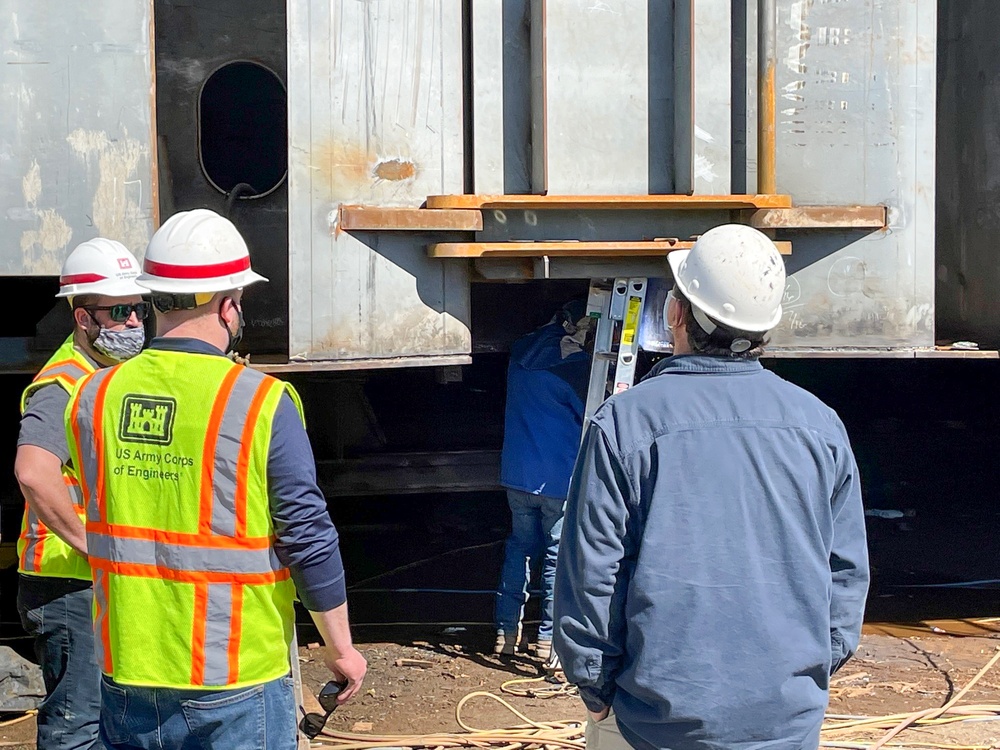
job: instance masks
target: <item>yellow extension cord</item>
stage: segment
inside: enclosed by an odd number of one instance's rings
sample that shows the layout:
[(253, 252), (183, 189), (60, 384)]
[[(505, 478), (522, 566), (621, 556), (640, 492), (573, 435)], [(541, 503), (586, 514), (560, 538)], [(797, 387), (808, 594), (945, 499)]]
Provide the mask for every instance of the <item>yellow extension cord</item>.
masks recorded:
[[(584, 748), (584, 723), (578, 720), (547, 722), (534, 722), (498, 695), (484, 691), (475, 691), (462, 698), (456, 707), (456, 720), (465, 733), (436, 733), (420, 735), (396, 735), (376, 736), (324, 731), (314, 742), (342, 750), (369, 750), (392, 747), (438, 749), (464, 747), (493, 748), (500, 750), (524, 750), (528, 748)], [(903, 748), (932, 748), (944, 750), (989, 750), (989, 746), (939, 744), (930, 742), (903, 743), (891, 742), (906, 728), (940, 726), (980, 718), (1000, 718), (1000, 705), (987, 704), (958, 706), (959, 701), (1000, 659), (1000, 649), (985, 666), (950, 700), (942, 707), (909, 713), (877, 717), (851, 717), (828, 715), (822, 729), (821, 747), (843, 750), (879, 750), (884, 747)], [(484, 697), (499, 702), (525, 723), (505, 729), (478, 729), (467, 724), (462, 717), (462, 709), (468, 701), (477, 697)], [(545, 681), (545, 677), (507, 681), (500, 686), (504, 692), (532, 697), (550, 697), (575, 693), (575, 688), (566, 684), (533, 690), (522, 686), (526, 683)], [(842, 734), (881, 731), (883, 736), (875, 740), (867, 739), (838, 738)]]

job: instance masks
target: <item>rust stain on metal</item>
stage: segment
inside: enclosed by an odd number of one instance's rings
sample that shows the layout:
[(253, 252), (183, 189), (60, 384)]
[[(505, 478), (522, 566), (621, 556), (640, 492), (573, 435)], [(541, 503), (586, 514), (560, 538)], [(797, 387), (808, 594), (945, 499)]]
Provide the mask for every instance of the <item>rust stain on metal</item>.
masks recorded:
[[(338, 141), (331, 141), (314, 145), (309, 155), (309, 165), (311, 169), (328, 179), (331, 195), (348, 196), (357, 194), (361, 188), (365, 187), (370, 183), (369, 168), (372, 160), (366, 149), (357, 144)], [(320, 180), (313, 183), (318, 189), (324, 182)]]
[[(147, 0), (147, 36), (149, 47), (150, 84), (149, 94), (150, 110), (150, 128), (149, 132), (150, 146), (151, 201), (153, 228), (154, 232), (160, 226), (159, 175), (159, 166), (158, 141), (156, 129), (156, 79), (155, 28), (154, 29), (155, 13), (154, 0)], [(137, 248), (140, 259), (144, 254), (145, 248)]]
[(379, 179), (391, 181), (400, 181), (413, 178), (416, 174), (416, 165), (412, 162), (400, 159), (391, 159), (377, 164), (373, 171), (374, 176)]
[[(688, 249), (694, 245), (693, 241), (668, 240), (592, 242), (566, 241), (560, 242), (491, 242), (469, 243), (435, 243), (428, 246), (428, 257), (447, 258), (532, 258), (545, 256), (558, 257), (661, 257), (674, 250)], [(791, 242), (780, 241), (775, 243), (781, 254), (791, 254)]]
[(757, 156), (758, 194), (772, 194), (776, 192), (776, 108), (775, 75), (775, 63), (769, 60), (761, 84), (761, 90), (758, 95), (758, 143)]
[(769, 208), (746, 212), (747, 219), (751, 226), (761, 229), (812, 229), (816, 228), (883, 229), (887, 226), (887, 207), (875, 205), (876, 206), (807, 206), (788, 208)]
[(482, 213), (478, 210), (407, 208), (347, 205), (342, 205), (340, 209), (339, 226), (340, 230), (373, 231), (383, 230), (422, 231), (481, 231), (483, 227)]
[(429, 195), (426, 200), (426, 208), (443, 209), (570, 209), (608, 210), (643, 209), (661, 210), (718, 209), (738, 210), (742, 209), (791, 206), (791, 196), (776, 194), (762, 195), (688, 195), (666, 194), (634, 195), (552, 195), (518, 194), (495, 195), (485, 194), (458, 194), (454, 195)]

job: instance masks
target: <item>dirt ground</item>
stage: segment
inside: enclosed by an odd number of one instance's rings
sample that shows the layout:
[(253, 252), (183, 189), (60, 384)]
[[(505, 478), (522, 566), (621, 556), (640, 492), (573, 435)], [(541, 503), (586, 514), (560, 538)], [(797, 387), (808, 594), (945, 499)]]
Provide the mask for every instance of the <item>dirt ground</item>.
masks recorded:
[[(362, 697), (338, 709), (327, 722), (328, 731), (363, 736), (367, 741), (391, 743), (391, 736), (463, 732), (458, 720), (475, 729), (505, 728), (525, 723), (502, 703), (479, 693), (495, 695), (535, 722), (580, 722), (586, 717), (582, 704), (566, 685), (545, 680), (541, 662), (530, 653), (500, 658), (491, 653), (492, 638), (488, 627), (423, 628), (371, 628), (357, 633), (357, 642), (369, 661), (369, 672)], [(940, 707), (953, 699), (987, 664), (1000, 646), (1000, 620), (976, 624), (944, 621), (911, 627), (867, 625), (858, 653), (833, 680), (829, 715), (883, 717)], [(1000, 721), (965, 721), (927, 729), (907, 729), (897, 741), (909, 747), (1000, 747)], [(317, 649), (308, 647), (316, 635), (304, 627), (300, 631), (300, 662), (304, 688), (316, 693), (328, 678)], [(986, 672), (960, 700), (961, 705), (1000, 704), (1000, 664)], [(0, 727), (0, 748), (33, 749), (34, 726), (31, 719)], [(826, 742), (864, 747), (885, 733), (885, 728), (864, 732), (857, 729), (823, 736)], [(459, 702), (469, 696), (466, 702), (457, 714)]]

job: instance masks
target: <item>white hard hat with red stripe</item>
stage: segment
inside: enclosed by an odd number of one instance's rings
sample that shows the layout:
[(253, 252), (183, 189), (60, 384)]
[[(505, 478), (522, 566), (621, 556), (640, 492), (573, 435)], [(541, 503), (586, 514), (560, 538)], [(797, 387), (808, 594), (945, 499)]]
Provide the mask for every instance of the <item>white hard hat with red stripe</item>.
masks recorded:
[(132, 253), (120, 242), (98, 237), (80, 244), (69, 254), (63, 264), (60, 275), (60, 288), (57, 297), (70, 297), (87, 294), (94, 294), (121, 297), (147, 294), (147, 290), (137, 286), (135, 280), (140, 274), (139, 263)]
[(211, 293), (241, 288), (268, 279), (252, 271), (247, 244), (233, 223), (216, 212), (206, 209), (194, 209), (173, 215), (154, 234), (146, 250), (141, 274), (136, 282), (150, 291), (172, 294), (188, 294)]

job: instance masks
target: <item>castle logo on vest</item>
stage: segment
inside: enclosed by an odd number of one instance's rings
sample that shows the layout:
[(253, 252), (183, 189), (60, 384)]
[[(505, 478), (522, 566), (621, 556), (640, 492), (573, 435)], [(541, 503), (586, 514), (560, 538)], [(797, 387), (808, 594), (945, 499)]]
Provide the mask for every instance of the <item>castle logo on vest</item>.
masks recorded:
[(169, 445), (172, 441), (172, 431), (177, 402), (173, 398), (133, 395), (128, 395), (123, 399), (119, 436), (122, 441)]

